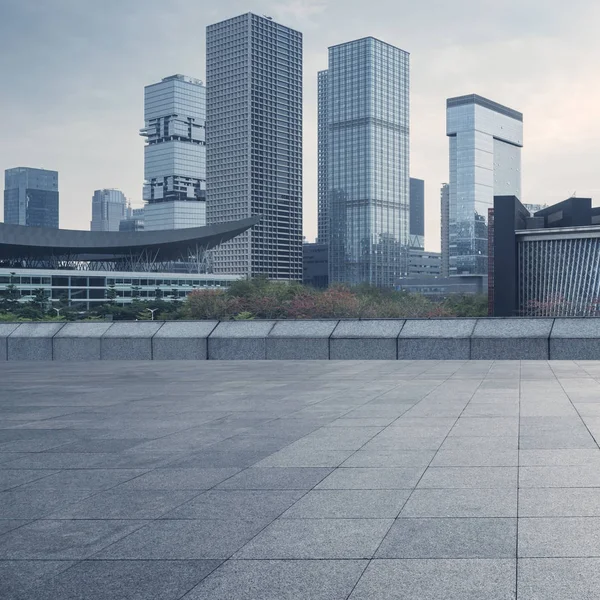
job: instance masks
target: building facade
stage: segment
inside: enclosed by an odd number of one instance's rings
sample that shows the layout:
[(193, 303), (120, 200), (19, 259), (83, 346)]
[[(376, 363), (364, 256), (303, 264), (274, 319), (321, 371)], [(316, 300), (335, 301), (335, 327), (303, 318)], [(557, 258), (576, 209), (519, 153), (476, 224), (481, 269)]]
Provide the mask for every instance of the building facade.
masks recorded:
[(143, 197), (148, 209), (146, 228), (155, 230), (201, 226), (205, 225), (206, 177), (206, 145), (205, 141), (206, 91), (201, 81), (182, 75), (176, 75), (165, 78), (160, 82), (145, 87), (144, 102), (145, 127), (139, 133), (147, 139), (144, 151), (144, 183)]
[(378, 286), (394, 286), (396, 279), (406, 274), (409, 237), (409, 53), (374, 38), (368, 37), (329, 48), (329, 65), (327, 77), (327, 171), (329, 227), (329, 281), (351, 284), (367, 283)]
[(268, 18), (249, 13), (207, 27), (207, 223), (225, 222), (257, 215), (261, 217), (261, 222), (249, 232), (221, 245), (213, 254), (213, 272), (225, 274), (264, 275), (273, 280), (302, 280), (302, 34)]
[(419, 278), (428, 276), (433, 277), (440, 277), (441, 273), (441, 254), (436, 252), (427, 251), (422, 248), (409, 248), (408, 275), (410, 277), (415, 277)]
[(126, 218), (121, 221), (119, 225), (119, 231), (123, 232), (128, 231), (128, 232), (135, 231), (143, 231), (145, 228), (145, 208), (135, 208), (135, 210), (128, 206)]
[(443, 182), (440, 193), (440, 205), (441, 227), (441, 276), (445, 278), (449, 277), (449, 208), (450, 196), (449, 185)]
[(303, 246), (303, 283), (312, 287), (324, 289), (328, 287), (328, 248), (327, 244), (315, 243), (305, 243)]
[(519, 112), (475, 94), (447, 99), (447, 134), (449, 138), (450, 164), (449, 203), (449, 275), (486, 275), (488, 267), (487, 246), (488, 242), (487, 215), (495, 196), (512, 196), (521, 197), (521, 149), (523, 145), (523, 115)]
[(59, 205), (58, 172), (49, 170), (24, 167), (19, 167), (5, 170), (4, 209), (4, 223), (29, 226), (59, 228)]
[(120, 222), (127, 217), (127, 200), (124, 194), (120, 190), (114, 189), (103, 189), (101, 190), (96, 190), (92, 198), (92, 217), (90, 229), (93, 231), (119, 231)]
[(317, 175), (318, 197), (318, 227), (317, 244), (329, 244), (329, 224), (328, 195), (328, 173), (327, 168), (328, 146), (328, 70), (318, 72), (318, 112), (317, 116), (318, 120), (317, 127), (318, 134), (317, 149), (317, 155), (318, 171)]
[(409, 227), (410, 239), (410, 248), (424, 248), (425, 243), (424, 214), (424, 181), (420, 179), (410, 178), (410, 188), (409, 192), (410, 204), (410, 223)]

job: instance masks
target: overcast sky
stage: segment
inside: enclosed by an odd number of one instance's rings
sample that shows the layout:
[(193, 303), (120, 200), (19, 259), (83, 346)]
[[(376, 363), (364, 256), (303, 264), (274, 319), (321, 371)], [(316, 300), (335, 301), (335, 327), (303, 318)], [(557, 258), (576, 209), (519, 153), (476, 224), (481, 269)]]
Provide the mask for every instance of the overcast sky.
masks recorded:
[(136, 206), (142, 206), (143, 140), (137, 133), (143, 125), (143, 87), (175, 72), (205, 79), (205, 25), (250, 11), (269, 16), (304, 33), (304, 232), (311, 241), (316, 235), (316, 71), (327, 67), (327, 46), (371, 35), (411, 52), (411, 175), (426, 180), (426, 247), (439, 250), (439, 186), (448, 179), (448, 143), (445, 134), (445, 98), (474, 92), (524, 112), (523, 202), (552, 203), (569, 197), (573, 192), (600, 200), (600, 39), (597, 34), (600, 6), (597, 0), (375, 0), (255, 0), (0, 0), (0, 107), (3, 121), (0, 136), (0, 171), (20, 165), (59, 170), (61, 228), (89, 229), (92, 192), (102, 187), (120, 187)]

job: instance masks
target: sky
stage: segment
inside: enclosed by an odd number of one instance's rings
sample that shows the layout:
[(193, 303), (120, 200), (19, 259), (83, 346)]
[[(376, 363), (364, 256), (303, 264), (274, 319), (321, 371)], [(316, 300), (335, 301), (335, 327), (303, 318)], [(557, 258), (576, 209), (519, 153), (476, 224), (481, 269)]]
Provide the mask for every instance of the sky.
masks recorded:
[(205, 79), (205, 26), (249, 11), (269, 16), (304, 33), (304, 233), (311, 242), (316, 235), (316, 72), (327, 67), (327, 46), (372, 35), (411, 53), (411, 176), (425, 179), (426, 248), (439, 250), (439, 188), (448, 178), (448, 141), (445, 134), (445, 99), (475, 92), (524, 113), (523, 202), (551, 204), (573, 195), (590, 196), (600, 205), (600, 38), (597, 34), (600, 4), (595, 0), (423, 0), (218, 0), (0, 0), (0, 172), (17, 165), (59, 170), (61, 228), (89, 229), (93, 190), (110, 187), (120, 188), (135, 206), (142, 206), (143, 162), (143, 87), (175, 73)]

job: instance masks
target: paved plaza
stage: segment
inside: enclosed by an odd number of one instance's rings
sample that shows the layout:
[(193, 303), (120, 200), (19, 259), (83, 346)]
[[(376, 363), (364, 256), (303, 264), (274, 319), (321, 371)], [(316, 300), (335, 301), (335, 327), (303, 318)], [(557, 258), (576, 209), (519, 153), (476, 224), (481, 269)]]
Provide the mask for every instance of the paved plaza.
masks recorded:
[(78, 363), (2, 363), (0, 369), (0, 596), (4, 600), (463, 600), (583, 600), (600, 598), (600, 367), (600, 362), (437, 361), (125, 362)]

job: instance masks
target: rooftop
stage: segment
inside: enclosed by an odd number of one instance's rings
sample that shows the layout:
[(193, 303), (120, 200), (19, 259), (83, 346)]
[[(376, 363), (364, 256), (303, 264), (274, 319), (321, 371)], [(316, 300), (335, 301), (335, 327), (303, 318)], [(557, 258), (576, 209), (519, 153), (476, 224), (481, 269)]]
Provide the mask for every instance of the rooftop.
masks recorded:
[(556, 600), (598, 597), (598, 562), (600, 558), (600, 423), (598, 417), (600, 362), (436, 361), (345, 362), (327, 361), (251, 362), (114, 362), (70, 363), (67, 376), (61, 363), (1, 363), (0, 431), (0, 596), (32, 600), (84, 598), (150, 598), (194, 600), (401, 600), (497, 600), (542, 598)]
[(447, 99), (446, 103), (448, 108), (465, 105), (475, 104), (512, 118), (521, 122), (523, 122), (523, 114), (520, 112), (493, 101), (476, 94), (471, 94)]

